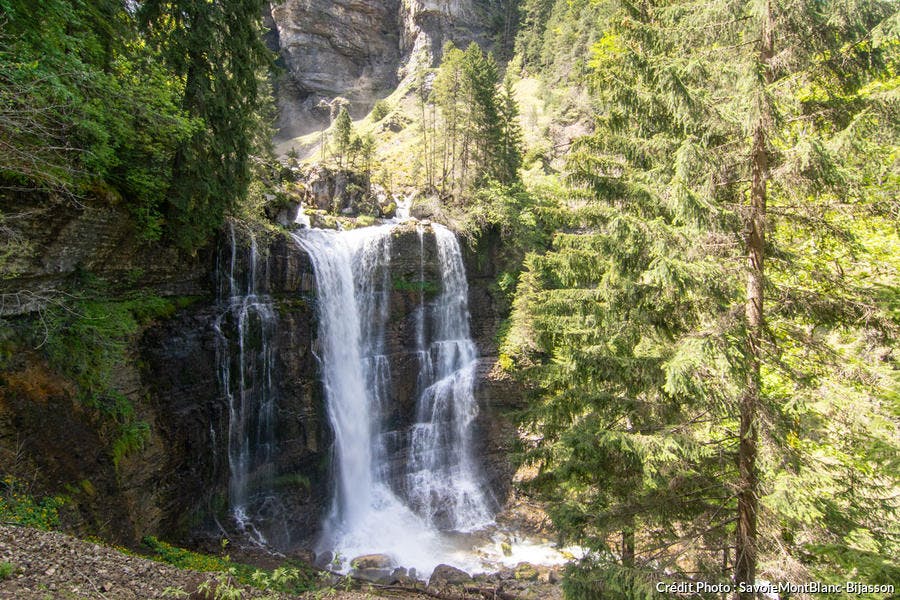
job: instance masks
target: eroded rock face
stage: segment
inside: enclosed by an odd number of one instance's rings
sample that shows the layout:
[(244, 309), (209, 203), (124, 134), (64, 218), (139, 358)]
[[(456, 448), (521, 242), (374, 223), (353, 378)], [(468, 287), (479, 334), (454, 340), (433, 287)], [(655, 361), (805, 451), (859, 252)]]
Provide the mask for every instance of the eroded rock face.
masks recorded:
[(162, 296), (201, 295), (209, 291), (208, 253), (200, 252), (195, 256), (187, 256), (173, 248), (147, 242), (134, 227), (132, 218), (124, 208), (89, 200), (77, 201), (42, 193), (5, 193), (0, 196), (0, 212), (5, 218), (3, 237), (19, 243), (11, 254), (0, 261), (0, 316), (11, 316), (31, 312), (64, 290), (80, 285), (101, 283), (109, 295), (140, 290)]
[[(136, 288), (131, 278), (138, 278), (149, 294), (191, 296), (193, 301), (169, 317), (146, 326), (128, 352), (129, 360), (117, 371), (114, 385), (135, 407), (135, 418), (148, 424), (149, 434), (142, 447), (114, 464), (103, 424), (79, 404), (73, 385), (51, 369), (35, 351), (0, 372), (0, 450), (0, 468), (12, 472), (2, 460), (21, 451), (27, 472), (38, 470), (45, 477), (34, 493), (58, 493), (75, 484), (81, 491), (70, 491), (76, 531), (102, 535), (125, 545), (135, 544), (145, 535), (153, 535), (194, 546), (204, 531), (220, 532), (215, 520), (227, 521), (229, 471), (227, 449), (229, 410), (217, 374), (217, 318), (223, 309), (217, 298), (217, 258), (212, 250), (190, 258), (136, 242), (124, 216), (114, 210), (49, 205), (21, 221), (33, 248), (11, 265), (18, 275), (5, 279), (0, 292), (29, 288), (39, 290), (70, 284), (83, 272), (110, 279), (109, 301)], [(288, 235), (278, 233), (257, 239), (266, 267), (260, 269), (260, 293), (270, 298), (276, 318), (274, 366), (277, 453), (272, 468), (290, 525), (284, 539), (299, 545), (314, 537), (329, 500), (329, 470), (332, 441), (315, 354), (317, 332), (315, 278), (311, 262)], [(412, 223), (392, 232), (391, 312), (385, 335), (395, 385), (385, 426), (401, 431), (415, 419), (415, 383), (419, 362), (414, 352), (417, 309), (436, 295), (441, 281), (433, 233), (421, 237)], [(466, 253), (473, 331), (481, 358), (477, 390), (480, 406), (476, 455), (485, 465), (485, 475), (501, 501), (510, 474), (505, 456), (514, 433), (501, 414), (515, 397), (511, 387), (488, 377), (496, 349), (492, 338), (502, 310), (489, 288), (496, 275), (493, 260), (476, 260), (486, 250)], [(28, 305), (5, 305), (9, 316), (27, 312)]]
[(285, 0), (271, 5), (271, 23), (275, 34), (272, 45), (276, 45), (288, 73), (278, 84), (279, 138), (286, 139), (318, 130), (329, 122), (328, 108), (317, 108), (322, 100), (329, 101), (339, 96), (349, 100), (351, 116), (363, 116), (378, 98), (387, 96), (403, 78), (414, 72), (416, 65), (434, 66), (439, 60), (443, 44), (449, 40), (463, 47), (473, 41), (489, 48), (492, 40), (491, 26), (499, 9), (499, 3), (481, 0)]
[[(158, 430), (170, 449), (164, 471), (165, 518), (159, 527), (167, 537), (191, 543), (195, 535), (217, 531), (219, 526), (229, 527), (229, 450), (230, 423), (229, 400), (224, 394), (220, 373), (223, 351), (232, 354), (224, 359), (234, 368), (237, 352), (260, 352), (252, 331), (240, 350), (227, 304), (220, 300), (190, 308), (148, 330), (142, 339), (141, 352), (146, 386), (150, 388)], [(270, 398), (274, 403), (274, 452), (272, 461), (246, 474), (251, 482), (270, 481), (263, 500), (251, 496), (254, 524), (274, 548), (287, 549), (309, 541), (315, 534), (328, 492), (326, 460), (330, 440), (313, 348), (315, 342), (314, 279), (308, 258), (284, 234), (258, 237), (257, 288), (260, 300), (271, 304), (275, 322), (273, 330)], [(239, 249), (232, 277), (243, 283), (248, 267), (245, 248), (249, 242), (238, 235), (236, 243)], [(230, 261), (230, 248), (219, 254), (219, 279), (226, 277), (221, 264)], [(249, 386), (257, 385), (261, 378), (249, 378)], [(258, 395), (260, 391), (247, 389), (246, 393)]]

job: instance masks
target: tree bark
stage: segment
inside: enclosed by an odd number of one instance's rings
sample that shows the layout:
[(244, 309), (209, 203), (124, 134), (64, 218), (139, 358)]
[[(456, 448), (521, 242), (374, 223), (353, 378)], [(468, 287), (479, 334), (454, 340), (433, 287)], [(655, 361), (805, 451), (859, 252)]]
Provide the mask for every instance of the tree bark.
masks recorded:
[(749, 360), (744, 393), (740, 400), (740, 438), (738, 460), (739, 479), (738, 496), (738, 515), (735, 566), (736, 600), (750, 600), (756, 596), (751, 590), (756, 576), (757, 550), (758, 483), (756, 468), (758, 433), (758, 409), (760, 390), (761, 343), (764, 318), (763, 307), (764, 289), (765, 225), (769, 163), (767, 133), (772, 121), (766, 98), (766, 88), (772, 81), (770, 62), (773, 55), (773, 36), (770, 6), (766, 1), (763, 10), (758, 60), (759, 66), (762, 70), (759, 97), (760, 107), (758, 120), (754, 128), (751, 155), (751, 173), (750, 202), (747, 219), (747, 236), (748, 264), (745, 312), (747, 332), (747, 349)]
[(625, 528), (622, 532), (622, 546), (621, 550), (622, 556), (622, 564), (626, 567), (633, 567), (635, 558), (635, 532), (633, 519), (630, 526)]

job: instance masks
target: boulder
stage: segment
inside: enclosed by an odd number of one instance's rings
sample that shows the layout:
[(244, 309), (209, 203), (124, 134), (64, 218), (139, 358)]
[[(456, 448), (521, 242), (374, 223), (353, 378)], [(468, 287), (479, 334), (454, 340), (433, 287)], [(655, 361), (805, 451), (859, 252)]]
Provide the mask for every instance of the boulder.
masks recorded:
[(375, 569), (389, 569), (394, 565), (394, 561), (388, 554), (369, 554), (355, 557), (351, 561), (351, 567), (358, 570)]
[(393, 583), (390, 570), (371, 568), (369, 569), (353, 569), (350, 574), (351, 576), (364, 581), (384, 585), (389, 585)]
[(538, 579), (539, 573), (535, 566), (526, 562), (519, 562), (514, 569), (514, 577), (516, 580), (527, 581), (533, 581)]
[(329, 551), (324, 552), (316, 556), (316, 560), (314, 566), (321, 569), (326, 569), (332, 566), (332, 562), (334, 559), (333, 553)]
[(429, 586), (435, 586), (440, 587), (450, 585), (458, 585), (471, 582), (472, 578), (468, 573), (450, 565), (440, 564), (434, 570), (429, 581)]
[(316, 564), (316, 553), (306, 548), (299, 548), (292, 551), (288, 554), (289, 558), (296, 560), (308, 565), (312, 565)]

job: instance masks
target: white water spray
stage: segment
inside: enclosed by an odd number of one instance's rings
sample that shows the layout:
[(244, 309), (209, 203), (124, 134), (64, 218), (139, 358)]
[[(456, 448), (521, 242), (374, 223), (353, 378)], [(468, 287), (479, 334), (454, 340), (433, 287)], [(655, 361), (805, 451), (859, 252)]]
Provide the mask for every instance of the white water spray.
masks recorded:
[[(324, 526), (320, 549), (334, 550), (347, 558), (371, 552), (389, 552), (398, 563), (427, 575), (440, 561), (472, 569), (474, 557), (440, 530), (470, 531), (491, 523), (491, 511), (471, 455), (471, 426), (477, 410), (473, 393), (476, 353), (469, 334), (466, 279), (456, 236), (441, 226), (433, 226), (442, 276), (440, 297), (428, 307), (421, 291), (416, 336), (420, 365), (417, 416), (409, 436), (408, 458), (396, 490), (390, 484), (380, 422), (391, 385), (390, 363), (385, 353), (385, 326), (389, 317), (391, 225), (341, 232), (311, 229), (294, 234), (299, 245), (310, 255), (315, 271), (318, 300), (320, 359), (330, 422), (335, 434), (335, 487), (332, 507)], [(426, 339), (425, 321), (428, 316), (433, 340)]]

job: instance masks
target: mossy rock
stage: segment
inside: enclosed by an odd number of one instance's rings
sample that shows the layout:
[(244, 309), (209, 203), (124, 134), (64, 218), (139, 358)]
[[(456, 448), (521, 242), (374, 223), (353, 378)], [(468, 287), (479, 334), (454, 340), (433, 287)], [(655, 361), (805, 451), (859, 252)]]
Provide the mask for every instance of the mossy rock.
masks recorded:
[(539, 574), (535, 566), (529, 563), (521, 562), (516, 565), (514, 572), (514, 579), (522, 581), (533, 581), (538, 579)]

